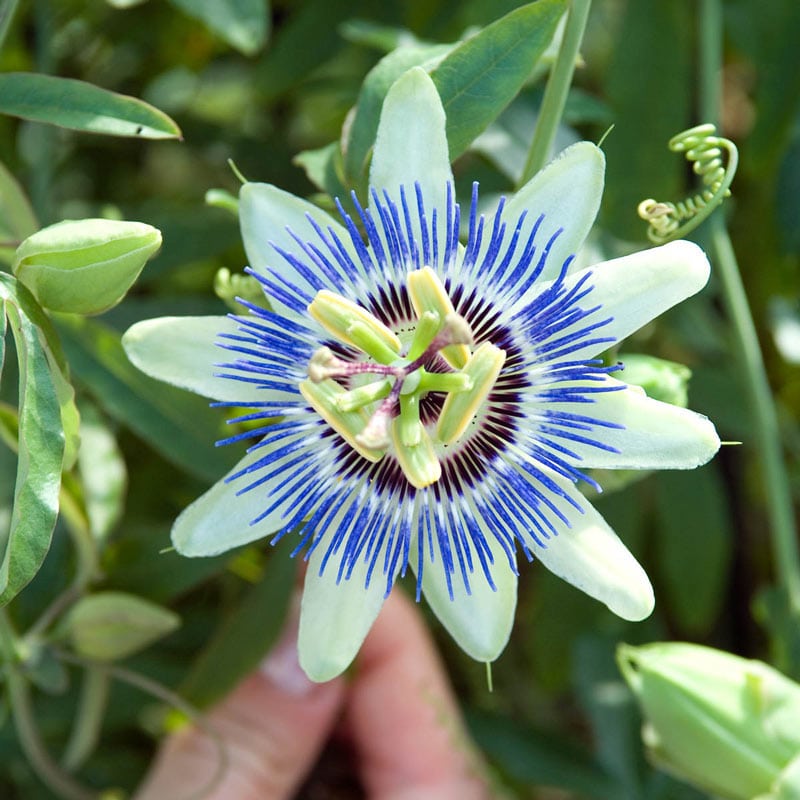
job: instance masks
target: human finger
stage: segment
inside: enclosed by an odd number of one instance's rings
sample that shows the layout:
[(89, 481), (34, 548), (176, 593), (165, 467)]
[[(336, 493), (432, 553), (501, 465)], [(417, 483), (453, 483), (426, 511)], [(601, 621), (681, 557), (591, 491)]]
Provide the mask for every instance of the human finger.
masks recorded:
[(353, 739), (360, 766), (360, 777), (370, 800), (485, 800), (490, 797), (481, 760), (466, 731), (450, 685), (430, 636), (413, 604), (396, 589), (385, 604), (359, 655), (345, 708), (345, 725)]

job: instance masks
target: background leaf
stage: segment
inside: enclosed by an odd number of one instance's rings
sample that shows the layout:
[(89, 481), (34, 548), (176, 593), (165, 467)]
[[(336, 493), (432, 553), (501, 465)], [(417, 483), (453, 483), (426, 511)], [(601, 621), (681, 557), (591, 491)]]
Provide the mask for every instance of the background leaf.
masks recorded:
[(210, 408), (204, 399), (149, 378), (131, 365), (123, 351), (118, 333), (104, 324), (65, 315), (59, 322), (65, 348), (78, 378), (90, 388), (96, 400), (109, 415), (135, 432), (166, 458), (192, 474), (207, 481), (216, 481), (235, 464), (237, 457), (236, 448), (215, 448), (214, 443), (221, 435), (222, 418), (219, 411)]
[(181, 132), (177, 125), (165, 114), (147, 103), (132, 97), (115, 93), (79, 80), (29, 73), (0, 73), (0, 113), (88, 132), (150, 139), (181, 138)]
[(459, 45), (432, 70), (431, 76), (442, 99), (447, 118), (447, 136), (451, 160), (457, 158), (469, 145), (500, 113), (518, 93), (552, 38), (559, 20), (567, 7), (564, 0), (539, 0), (509, 13)]
[(297, 563), (288, 556), (288, 547), (279, 547), (270, 552), (269, 559), (258, 581), (246, 591), (238, 604), (228, 614), (195, 661), (181, 688), (181, 694), (194, 704), (202, 708), (208, 707), (232, 690), (242, 679), (255, 670), (269, 649), (276, 641), (283, 625), (296, 575)]
[(37, 219), (28, 199), (19, 183), (1, 161), (0, 163), (0, 262), (10, 265), (13, 261), (16, 245), (39, 228)]
[(201, 20), (213, 32), (245, 55), (253, 55), (265, 46), (269, 31), (269, 5), (267, 0), (169, 0), (173, 5), (195, 18)]
[(49, 549), (57, 515), (64, 445), (64, 435), (61, 420), (61, 410), (47, 355), (40, 339), (40, 333), (22, 307), (19, 296), (27, 291), (9, 276), (0, 273), (0, 296), (4, 300), (5, 310), (15, 341), (20, 375), (19, 400), (18, 455), (16, 482), (9, 530), (1, 532), (2, 562), (0, 566), (0, 606), (7, 604), (37, 573)]

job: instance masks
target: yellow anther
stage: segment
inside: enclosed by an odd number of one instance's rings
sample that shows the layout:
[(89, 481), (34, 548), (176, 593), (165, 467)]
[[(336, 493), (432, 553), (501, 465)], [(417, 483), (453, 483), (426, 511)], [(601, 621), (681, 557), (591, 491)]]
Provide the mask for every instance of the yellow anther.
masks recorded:
[[(455, 315), (455, 310), (449, 297), (443, 285), (438, 277), (429, 266), (409, 273), (407, 286), (410, 298), (416, 314), (420, 318), (427, 312), (433, 312), (438, 315), (439, 319), (444, 320), (450, 315)], [(470, 356), (470, 351), (468, 346), (464, 344), (456, 344), (443, 348), (440, 353), (454, 368), (459, 369), (463, 368)]]
[(361, 455), (369, 461), (376, 462), (383, 458), (384, 450), (362, 446), (356, 438), (363, 430), (368, 422), (368, 416), (360, 410), (344, 411), (337, 406), (337, 398), (346, 392), (340, 385), (331, 380), (326, 380), (320, 383), (315, 383), (310, 380), (305, 380), (299, 383), (299, 389), (304, 398), (325, 421), (352, 447)]
[(404, 442), (404, 438), (408, 438), (408, 431), (402, 431), (409, 424), (401, 425), (400, 418), (394, 418), (392, 426), (392, 442), (396, 458), (406, 478), (414, 487), (421, 489), (434, 483), (441, 477), (441, 466), (436, 454), (430, 437), (421, 422), (416, 422), (418, 436), (412, 437), (418, 439), (417, 444), (409, 445)]
[(461, 372), (472, 380), (472, 390), (448, 394), (441, 411), (437, 427), (437, 439), (444, 444), (453, 444), (462, 436), (492, 389), (504, 364), (506, 356), (505, 351), (488, 342), (484, 342), (474, 352)]
[(308, 307), (308, 313), (339, 341), (363, 350), (380, 363), (389, 363), (398, 356), (402, 344), (396, 335), (373, 315), (357, 304), (335, 293), (321, 289)]

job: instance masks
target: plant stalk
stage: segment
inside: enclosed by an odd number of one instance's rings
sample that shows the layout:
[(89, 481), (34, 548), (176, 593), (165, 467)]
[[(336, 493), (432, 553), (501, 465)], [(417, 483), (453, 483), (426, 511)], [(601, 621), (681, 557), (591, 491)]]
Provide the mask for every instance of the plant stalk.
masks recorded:
[(548, 79), (533, 137), (518, 188), (532, 178), (547, 162), (557, 130), (562, 118), (589, 12), (592, 0), (572, 0), (569, 10), (562, 40), (555, 63)]
[[(791, 608), (800, 614), (800, 555), (790, 486), (783, 457), (780, 431), (773, 397), (769, 384), (755, 326), (731, 240), (722, 214), (714, 214), (708, 221), (715, 264), (722, 288), (724, 301), (731, 324), (735, 347), (747, 378), (746, 384), (753, 416), (753, 442), (761, 462), (774, 559), (779, 582), (787, 593)], [(701, 118), (716, 124), (719, 118), (720, 98), (720, 74), (722, 66), (722, 10), (720, 0), (702, 0), (700, 32), (700, 92)]]

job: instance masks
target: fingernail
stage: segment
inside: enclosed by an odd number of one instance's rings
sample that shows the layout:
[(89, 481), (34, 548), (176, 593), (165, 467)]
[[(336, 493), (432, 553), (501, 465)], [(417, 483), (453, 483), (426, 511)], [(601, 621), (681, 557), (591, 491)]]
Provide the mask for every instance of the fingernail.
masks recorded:
[(296, 594), (292, 599), (284, 628), (278, 641), (261, 664), (261, 672), (280, 690), (288, 694), (299, 697), (307, 694), (317, 686), (306, 675), (299, 663), (297, 647), (300, 603), (300, 595)]

